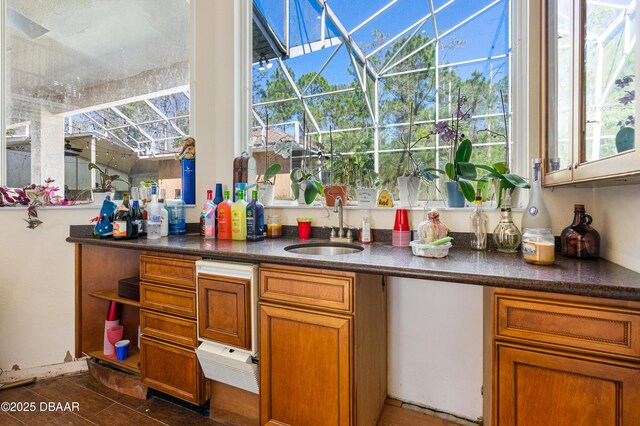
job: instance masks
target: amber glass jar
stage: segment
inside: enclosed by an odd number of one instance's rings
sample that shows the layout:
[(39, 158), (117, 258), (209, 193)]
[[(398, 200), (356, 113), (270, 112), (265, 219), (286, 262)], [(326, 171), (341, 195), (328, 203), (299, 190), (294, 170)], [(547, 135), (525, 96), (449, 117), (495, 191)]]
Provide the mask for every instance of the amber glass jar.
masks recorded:
[(600, 237), (597, 231), (589, 226), (592, 221), (592, 217), (585, 213), (584, 205), (576, 204), (574, 207), (574, 218), (573, 223), (562, 231), (561, 236), (562, 255), (569, 257), (583, 259), (595, 259), (599, 257)]

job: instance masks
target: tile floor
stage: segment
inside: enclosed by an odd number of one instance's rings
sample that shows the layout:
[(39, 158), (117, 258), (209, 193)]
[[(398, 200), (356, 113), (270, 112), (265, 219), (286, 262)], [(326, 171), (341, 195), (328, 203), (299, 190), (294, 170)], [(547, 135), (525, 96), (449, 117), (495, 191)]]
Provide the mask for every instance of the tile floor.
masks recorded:
[[(194, 425), (223, 426), (201, 414), (157, 396), (152, 396), (146, 400), (139, 400), (109, 389), (97, 381), (88, 373), (37, 381), (36, 383), (11, 389), (0, 390), (0, 403), (35, 403), (36, 411), (11, 411), (0, 410), (0, 426), (29, 425), (106, 425), (110, 426), (129, 425), (141, 426), (152, 425)], [(402, 408), (399, 401), (388, 400), (379, 422), (378, 426), (456, 426), (469, 424), (461, 421), (450, 420)], [(71, 411), (41, 409), (48, 408), (51, 402), (61, 403), (63, 408), (66, 403), (78, 403), (80, 409)]]

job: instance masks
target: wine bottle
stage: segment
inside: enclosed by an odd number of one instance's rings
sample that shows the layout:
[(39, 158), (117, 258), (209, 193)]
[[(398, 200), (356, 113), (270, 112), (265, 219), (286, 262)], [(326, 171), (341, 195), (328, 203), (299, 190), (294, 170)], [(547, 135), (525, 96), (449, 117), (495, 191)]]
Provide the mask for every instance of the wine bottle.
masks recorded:
[(540, 168), (542, 160), (538, 158), (532, 159), (532, 177), (530, 197), (529, 202), (524, 212), (522, 219), (522, 230), (526, 232), (526, 229), (551, 229), (551, 219), (543, 200), (541, 182), (541, 172)]
[(264, 207), (258, 200), (258, 191), (254, 190), (252, 193), (252, 199), (246, 208), (246, 220), (247, 234), (246, 239), (249, 241), (263, 241), (265, 236), (264, 227)]
[(200, 235), (207, 239), (213, 239), (215, 236), (215, 214), (216, 206), (213, 201), (213, 190), (207, 190), (207, 200), (204, 205), (200, 217)]
[(115, 211), (113, 225), (113, 237), (115, 240), (124, 239), (131, 239), (133, 234), (133, 225), (129, 201), (129, 194), (125, 193), (124, 195), (123, 202)]

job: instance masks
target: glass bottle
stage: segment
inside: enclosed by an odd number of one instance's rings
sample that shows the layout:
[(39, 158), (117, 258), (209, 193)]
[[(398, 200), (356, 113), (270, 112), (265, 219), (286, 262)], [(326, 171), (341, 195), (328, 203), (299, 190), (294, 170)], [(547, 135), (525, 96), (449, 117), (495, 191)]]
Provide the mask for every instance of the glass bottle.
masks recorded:
[(500, 221), (493, 232), (493, 238), (497, 251), (505, 253), (516, 253), (522, 239), (522, 235), (520, 231), (513, 221), (511, 210), (511, 196), (509, 191), (506, 191), (502, 204), (501, 211), (501, 217)]
[(134, 234), (139, 237), (143, 237), (146, 236), (146, 229), (144, 221), (141, 203), (139, 196), (139, 187), (132, 187), (131, 193), (132, 203), (132, 219), (134, 223)]
[(218, 227), (217, 225), (218, 233), (218, 239), (232, 239), (231, 220), (231, 208), (233, 204), (230, 200), (230, 191), (224, 191), (224, 201), (218, 205), (217, 212), (218, 210)]
[[(222, 184), (221, 183), (217, 183), (216, 185), (215, 196), (213, 200), (214, 204), (218, 206), (224, 201), (223, 194)], [(215, 216), (215, 233), (216, 239), (218, 236), (218, 210), (216, 207)]]
[(434, 209), (427, 213), (427, 219), (418, 225), (418, 237), (421, 241), (421, 242), (426, 244), (445, 237), (448, 235), (448, 228), (439, 220), (439, 212)]
[(147, 239), (159, 239), (161, 236), (161, 221), (162, 223), (161, 212), (162, 207), (158, 200), (157, 187), (154, 183), (151, 188), (151, 201), (147, 204), (145, 209), (147, 212)]
[(129, 202), (129, 194), (125, 192), (122, 204), (116, 209), (113, 222), (113, 237), (115, 240), (124, 239), (129, 239), (133, 238), (133, 224), (130, 205)]
[(232, 239), (235, 240), (246, 240), (247, 236), (246, 209), (248, 205), (244, 199), (245, 190), (241, 190), (236, 193), (237, 201), (231, 206), (231, 217)]
[(213, 201), (213, 190), (207, 190), (207, 200), (204, 205), (200, 217), (200, 235), (206, 239), (211, 239), (215, 238), (215, 214), (216, 206)]
[(160, 211), (161, 215), (161, 236), (165, 237), (169, 235), (169, 214), (166, 203), (166, 189), (160, 189), (160, 197), (158, 201), (160, 205), (161, 209)]
[(247, 234), (246, 239), (249, 241), (261, 241), (265, 239), (264, 220), (264, 206), (258, 200), (258, 190), (252, 190), (252, 200), (247, 204), (246, 211), (246, 220)]
[(481, 189), (477, 189), (475, 201), (475, 207), (470, 217), (470, 239), (471, 249), (478, 250), (486, 250), (487, 246), (488, 226), (488, 216), (483, 212), (482, 205), (482, 198)]
[(541, 180), (541, 172), (540, 168), (542, 163), (542, 159), (536, 158), (532, 160), (532, 177), (530, 197), (529, 201), (522, 218), (522, 225), (521, 229), (524, 231), (529, 228), (547, 229), (552, 230), (550, 214), (545, 206), (542, 193)]
[(185, 204), (181, 197), (181, 189), (175, 189), (175, 198), (172, 200), (168, 200), (167, 204), (167, 208), (169, 212), (169, 235), (186, 235), (186, 213)]
[(574, 207), (574, 216), (573, 223), (562, 231), (560, 238), (563, 256), (582, 259), (595, 259), (599, 257), (600, 239), (599, 233), (594, 229), (590, 227), (592, 220), (591, 216), (585, 213), (585, 206), (577, 203)]

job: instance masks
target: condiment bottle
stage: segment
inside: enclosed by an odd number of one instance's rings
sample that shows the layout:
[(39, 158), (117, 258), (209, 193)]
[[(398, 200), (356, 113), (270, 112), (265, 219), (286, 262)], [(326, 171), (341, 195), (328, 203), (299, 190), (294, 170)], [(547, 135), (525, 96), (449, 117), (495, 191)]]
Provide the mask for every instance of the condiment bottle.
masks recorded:
[(522, 239), (522, 251), (524, 260), (530, 263), (541, 265), (549, 265), (553, 264), (555, 256), (555, 239), (550, 228), (527, 228)]
[(359, 242), (366, 244), (373, 242), (373, 239), (371, 231), (371, 227), (369, 221), (369, 212), (366, 210), (360, 210), (363, 214), (360, 233), (359, 234)]
[(583, 259), (595, 259), (599, 257), (600, 239), (599, 233), (594, 229), (590, 227), (592, 220), (591, 216), (585, 213), (585, 207), (581, 204), (574, 204), (574, 218), (573, 223), (562, 231), (561, 236), (562, 256)]
[(418, 225), (418, 238), (424, 243), (429, 243), (447, 236), (448, 234), (448, 228), (439, 220), (439, 213), (435, 209), (427, 212), (427, 219)]

